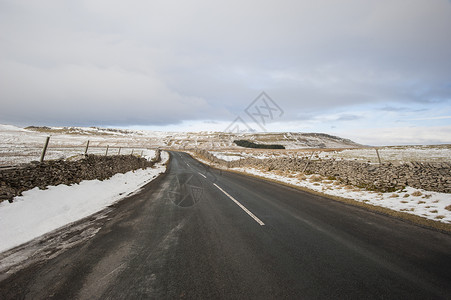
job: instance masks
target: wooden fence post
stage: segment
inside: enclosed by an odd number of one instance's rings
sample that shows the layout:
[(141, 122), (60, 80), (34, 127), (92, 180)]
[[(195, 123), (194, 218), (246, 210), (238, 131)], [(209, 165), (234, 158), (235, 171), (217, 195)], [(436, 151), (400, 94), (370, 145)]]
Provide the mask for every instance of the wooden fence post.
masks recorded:
[(380, 166), (381, 164), (381, 159), (377, 148), (375, 148), (377, 155)]
[(45, 155), (46, 153), (50, 138), (50, 136), (49, 136), (47, 137), (46, 138), (46, 139), (44, 147), (41, 154), (40, 161), (41, 162), (45, 161), (44, 160)]
[(109, 145), (107, 145), (105, 155), (106, 157), (108, 155)]
[(121, 152), (121, 147), (119, 147), (118, 154), (119, 156)]
[(312, 158), (315, 152), (314, 150), (311, 155), (309, 160), (307, 162), (302, 171), (302, 173), (304, 173), (310, 162), (310, 161)]
[(88, 152), (89, 145), (89, 141), (88, 139), (86, 146), (84, 155), (87, 156)]

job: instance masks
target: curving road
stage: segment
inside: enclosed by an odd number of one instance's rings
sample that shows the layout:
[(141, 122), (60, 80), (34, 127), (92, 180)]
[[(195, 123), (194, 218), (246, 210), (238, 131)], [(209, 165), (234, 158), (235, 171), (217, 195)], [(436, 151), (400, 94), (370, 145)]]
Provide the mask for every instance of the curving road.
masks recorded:
[(171, 152), (172, 158), (167, 173), (148, 185), (140, 192), (125, 199), (104, 212), (62, 229), (9, 254), (8, 259), (29, 253), (22, 267), (0, 274), (0, 299), (218, 299), (222, 298), (239, 299), (442, 299), (451, 298), (451, 236), (304, 192), (247, 176), (210, 169), (184, 153)]

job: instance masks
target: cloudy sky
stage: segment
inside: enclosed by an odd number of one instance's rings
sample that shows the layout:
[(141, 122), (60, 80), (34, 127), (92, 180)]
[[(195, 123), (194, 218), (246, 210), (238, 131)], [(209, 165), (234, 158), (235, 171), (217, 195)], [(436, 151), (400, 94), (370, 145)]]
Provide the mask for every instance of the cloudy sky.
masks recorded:
[(319, 132), (339, 135), (362, 143), (375, 145), (392, 144), (451, 143), (451, 0), (374, 0), (186, 1), (41, 0), (0, 0), (0, 123), (17, 125), (84, 126), (104, 126), (178, 131), (223, 130), (239, 116), (252, 129), (263, 130), (244, 111), (264, 90), (283, 112), (264, 124), (266, 131)]

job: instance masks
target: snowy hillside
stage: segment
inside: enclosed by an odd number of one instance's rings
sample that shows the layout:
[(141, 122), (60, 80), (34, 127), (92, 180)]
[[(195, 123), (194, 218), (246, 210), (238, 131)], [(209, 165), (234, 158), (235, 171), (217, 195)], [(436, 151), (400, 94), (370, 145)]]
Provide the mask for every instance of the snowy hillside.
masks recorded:
[(39, 127), (31, 126), (24, 129), (8, 125), (0, 125), (0, 133), (8, 135), (10, 139), (19, 140), (20, 138), (13, 135), (17, 134), (28, 139), (32, 136), (41, 136), (52, 135), (58, 140), (64, 139), (65, 142), (75, 144), (88, 138), (99, 143), (110, 141), (115, 144), (119, 144), (124, 142), (153, 144), (160, 147), (189, 147), (212, 148), (237, 147), (233, 142), (234, 140), (243, 139), (265, 144), (277, 143), (283, 145), (288, 149), (307, 148), (340, 148), (359, 147), (362, 146), (349, 140), (338, 137), (320, 133), (240, 133), (240, 134), (221, 132), (162, 132), (116, 129), (92, 127)]
[(20, 164), (39, 159), (46, 137), (51, 136), (49, 147), (46, 155), (46, 159), (53, 159), (66, 158), (82, 154), (89, 139), (89, 153), (101, 154), (106, 152), (105, 147), (109, 147), (109, 155), (120, 153), (122, 154), (139, 153), (146, 149), (164, 148), (169, 149), (206, 149), (211, 150), (234, 149), (244, 149), (234, 144), (233, 140), (247, 140), (261, 144), (281, 144), (287, 149), (332, 148), (358, 148), (362, 146), (346, 139), (319, 133), (243, 133), (239, 134), (220, 132), (163, 132), (92, 127), (39, 127), (33, 126), (21, 128), (10, 125), (0, 125), (0, 166)]

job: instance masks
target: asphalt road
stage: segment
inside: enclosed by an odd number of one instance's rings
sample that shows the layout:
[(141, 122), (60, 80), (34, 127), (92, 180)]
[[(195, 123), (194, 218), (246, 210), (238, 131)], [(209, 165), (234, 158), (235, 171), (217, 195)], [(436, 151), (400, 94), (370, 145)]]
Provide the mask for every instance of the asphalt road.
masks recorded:
[(277, 184), (237, 174), (210, 169), (183, 153), (172, 153), (172, 159), (167, 173), (148, 185), (140, 192), (127, 198), (101, 214), (78, 222), (25, 247), (14, 255), (29, 253), (25, 266), (14, 272), (0, 274), (0, 299), (218, 299), (222, 298), (245, 299), (451, 299), (451, 235), (423, 228), (395, 219)]

